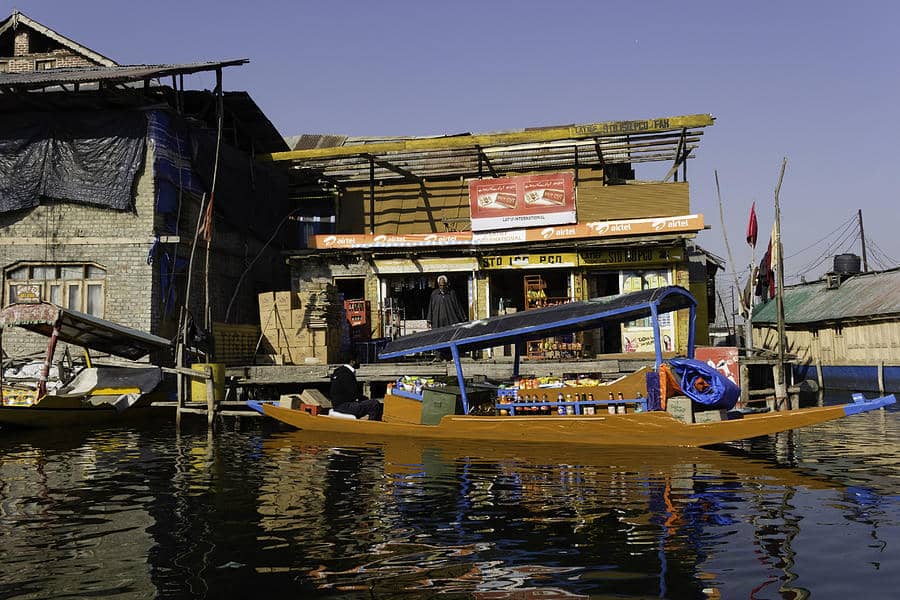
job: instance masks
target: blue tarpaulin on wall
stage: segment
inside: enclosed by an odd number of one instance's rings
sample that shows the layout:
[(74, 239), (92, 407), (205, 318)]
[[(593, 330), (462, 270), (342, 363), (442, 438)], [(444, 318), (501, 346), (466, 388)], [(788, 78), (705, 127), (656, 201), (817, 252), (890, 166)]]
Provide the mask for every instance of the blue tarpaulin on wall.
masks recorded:
[(199, 199), (207, 190), (195, 173), (192, 163), (192, 146), (188, 128), (181, 120), (164, 111), (149, 111), (147, 115), (147, 135), (153, 149), (154, 171), (156, 186), (156, 211), (163, 215), (167, 233), (177, 233), (177, 217), (180, 194), (188, 193)]

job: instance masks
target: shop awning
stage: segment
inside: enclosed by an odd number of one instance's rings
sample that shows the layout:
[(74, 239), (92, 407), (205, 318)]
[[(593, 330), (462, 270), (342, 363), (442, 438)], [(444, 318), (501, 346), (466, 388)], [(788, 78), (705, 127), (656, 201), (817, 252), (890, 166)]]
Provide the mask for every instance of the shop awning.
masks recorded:
[[(684, 309), (696, 309), (697, 302), (690, 292), (679, 286), (668, 286), (620, 295), (570, 303), (494, 317), (405, 336), (389, 342), (378, 358), (384, 359), (395, 358), (423, 352), (452, 348), (462, 352), (509, 344), (519, 345), (525, 342), (594, 328), (613, 322), (629, 321)], [(690, 334), (688, 354), (693, 355), (693, 338)]]
[(373, 271), (379, 275), (387, 275), (398, 274), (407, 275), (419, 273), (460, 272), (469, 272), (479, 270), (478, 260), (474, 257), (445, 257), (443, 258), (402, 258), (374, 259), (373, 264)]

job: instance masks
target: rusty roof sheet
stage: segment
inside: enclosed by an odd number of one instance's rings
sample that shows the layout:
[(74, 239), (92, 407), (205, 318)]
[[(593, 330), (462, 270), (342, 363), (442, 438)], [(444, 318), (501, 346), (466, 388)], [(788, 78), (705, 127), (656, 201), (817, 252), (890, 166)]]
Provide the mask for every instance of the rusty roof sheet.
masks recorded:
[(140, 81), (182, 74), (188, 74), (206, 71), (211, 71), (221, 68), (246, 64), (249, 59), (234, 59), (236, 60), (166, 65), (130, 65), (66, 68), (17, 73), (0, 73), (0, 91), (15, 90), (37, 89), (62, 85), (85, 84), (102, 82), (116, 84)]
[[(892, 270), (857, 274), (843, 281), (837, 289), (828, 289), (826, 280), (786, 287), (784, 291), (784, 312), (786, 325), (798, 325), (877, 317), (900, 316), (900, 267)], [(752, 321), (760, 325), (777, 323), (776, 301), (772, 300), (755, 308)]]

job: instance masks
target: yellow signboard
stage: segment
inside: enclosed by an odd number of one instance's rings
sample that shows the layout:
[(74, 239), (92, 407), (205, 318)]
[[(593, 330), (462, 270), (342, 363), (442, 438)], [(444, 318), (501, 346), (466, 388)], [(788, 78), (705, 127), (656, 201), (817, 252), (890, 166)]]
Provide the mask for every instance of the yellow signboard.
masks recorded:
[(600, 248), (589, 250), (582, 250), (579, 254), (579, 265), (588, 267), (601, 266), (618, 266), (642, 264), (667, 264), (681, 262), (685, 256), (682, 248), (670, 246), (664, 247), (630, 246), (628, 247)]
[(574, 253), (542, 253), (540, 254), (498, 255), (485, 255), (480, 258), (480, 267), (484, 270), (509, 269), (531, 269), (542, 268), (575, 267), (578, 263), (578, 255)]

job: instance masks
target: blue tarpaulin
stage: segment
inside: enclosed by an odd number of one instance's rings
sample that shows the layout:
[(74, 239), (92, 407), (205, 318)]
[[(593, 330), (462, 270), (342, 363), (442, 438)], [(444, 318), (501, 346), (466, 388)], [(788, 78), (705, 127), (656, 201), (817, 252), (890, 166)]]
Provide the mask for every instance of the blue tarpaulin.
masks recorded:
[(701, 404), (715, 408), (730, 410), (734, 407), (740, 396), (740, 388), (721, 373), (715, 368), (702, 361), (684, 358), (686, 359), (671, 359), (667, 361), (671, 369), (679, 381), (682, 392), (691, 399)]

